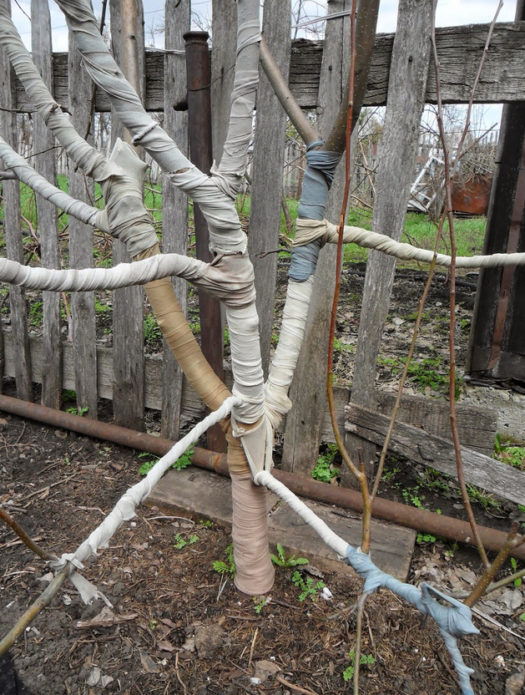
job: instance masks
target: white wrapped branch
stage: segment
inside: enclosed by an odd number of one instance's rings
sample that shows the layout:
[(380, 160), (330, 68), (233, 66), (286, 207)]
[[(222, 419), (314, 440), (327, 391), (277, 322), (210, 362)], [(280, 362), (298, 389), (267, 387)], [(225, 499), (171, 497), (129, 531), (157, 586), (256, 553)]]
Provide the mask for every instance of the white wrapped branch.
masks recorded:
[(246, 239), (234, 206), (234, 196), (238, 189), (244, 166), (237, 172), (232, 171), (245, 157), (251, 131), (251, 121), (257, 82), (258, 51), (254, 44), (258, 39), (258, 10), (258, 4), (241, 0), (238, 4), (238, 11), (241, 18), (239, 49), (243, 56), (236, 86), (233, 117), (225, 149), (227, 153), (225, 162), (212, 177), (205, 176), (182, 154), (174, 142), (144, 109), (136, 93), (123, 76), (101, 37), (89, 3), (84, 0), (59, 0), (58, 4), (64, 13), (70, 29), (76, 35), (78, 47), (84, 57), (84, 64), (94, 82), (107, 92), (119, 118), (132, 134), (133, 142), (142, 146), (172, 178), (174, 183), (179, 186), (198, 203), (208, 222), (210, 235), (210, 248), (218, 253), (234, 254), (244, 252), (246, 248)]
[[(68, 562), (79, 569), (91, 555), (96, 555), (99, 549), (107, 546), (109, 541), (124, 521), (131, 519), (135, 516), (136, 507), (147, 497), (163, 475), (178, 458), (213, 425), (222, 420), (229, 414), (234, 406), (239, 404), (239, 400), (231, 396), (224, 401), (220, 408), (210, 414), (193, 428), (189, 433), (172, 447), (169, 452), (161, 458), (141, 481), (130, 488), (124, 493), (112, 510), (102, 522), (77, 549), (74, 553), (63, 554), (58, 560), (52, 563), (54, 567), (61, 568)], [(91, 601), (92, 595), (88, 594), (82, 598), (87, 602)]]
[[(398, 242), (385, 235), (357, 227), (345, 225), (343, 231), (343, 243), (355, 243), (360, 246), (380, 251), (403, 260), (414, 260), (428, 263), (432, 262), (434, 255), (433, 251), (415, 247), (407, 243)], [(296, 223), (296, 234), (293, 244), (295, 246), (302, 246), (319, 239), (324, 243), (338, 243), (338, 226), (333, 224), (326, 220), (298, 219)], [(494, 267), (525, 264), (525, 253), (497, 253), (490, 255), (456, 256), (455, 263), (457, 268), (477, 268)], [(451, 257), (444, 254), (436, 254), (436, 265), (451, 266)]]
[(24, 183), (41, 196), (68, 214), (85, 223), (105, 232), (109, 232), (107, 218), (104, 212), (82, 201), (77, 200), (48, 181), (27, 163), (25, 159), (12, 149), (10, 145), (0, 136), (0, 158), (3, 162), (5, 167), (13, 173), (16, 178)]
[(275, 430), (278, 426), (281, 419), (292, 407), (292, 403), (288, 397), (288, 391), (292, 381), (304, 336), (307, 316), (312, 293), (314, 280), (312, 276), (303, 282), (297, 282), (289, 278), (279, 340), (269, 371), (268, 377), (265, 387), (265, 410), (270, 419)]
[(45, 123), (65, 149), (69, 157), (87, 174), (96, 179), (101, 176), (106, 165), (106, 158), (83, 139), (76, 131), (71, 123), (69, 115), (63, 112), (48, 90), (32, 60), (31, 56), (25, 47), (5, 7), (0, 7), (0, 43), (5, 49), (11, 63), (30, 100), (41, 115)]

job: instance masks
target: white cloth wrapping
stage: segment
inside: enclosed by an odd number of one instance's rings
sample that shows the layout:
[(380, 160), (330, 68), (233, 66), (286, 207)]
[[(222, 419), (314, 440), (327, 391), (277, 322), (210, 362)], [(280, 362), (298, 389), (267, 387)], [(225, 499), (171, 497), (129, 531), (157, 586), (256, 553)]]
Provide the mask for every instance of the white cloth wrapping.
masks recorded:
[[(396, 257), (403, 260), (414, 260), (431, 263), (434, 255), (433, 251), (415, 247), (410, 244), (396, 241), (385, 235), (353, 226), (345, 225), (343, 231), (343, 243), (355, 243), (363, 247), (374, 249)], [(318, 238), (324, 243), (338, 243), (338, 226), (333, 224), (326, 220), (316, 221), (317, 220), (297, 219), (296, 224), (296, 233), (293, 243), (294, 247), (305, 245)], [(490, 267), (525, 264), (525, 253), (497, 253), (492, 255), (456, 256), (455, 263), (457, 268), (473, 268)], [(436, 254), (436, 265), (451, 266), (451, 257), (444, 254)]]
[(237, 64), (232, 117), (225, 149), (225, 163), (217, 168), (215, 176), (208, 177), (193, 166), (172, 140), (144, 109), (136, 93), (123, 76), (101, 37), (89, 3), (85, 0), (57, 0), (70, 28), (76, 35), (78, 47), (82, 54), (85, 67), (95, 83), (108, 93), (119, 118), (132, 134), (134, 144), (141, 144), (176, 184), (180, 186), (198, 203), (209, 225), (211, 251), (223, 254), (243, 253), (246, 248), (246, 238), (235, 210), (233, 194), (238, 190), (245, 164), (239, 167), (241, 161), (245, 161), (247, 148), (251, 134), (251, 120), (257, 85), (258, 63), (258, 50), (254, 44), (258, 39), (258, 3), (239, 1), (240, 24), (239, 45), (244, 59)]
[(313, 288), (313, 276), (304, 282), (297, 282), (290, 279), (288, 283), (287, 294), (283, 314), (279, 341), (271, 364), (265, 389), (265, 410), (271, 421), (275, 430), (278, 426), (281, 419), (291, 408), (292, 404), (288, 396), (288, 392), (297, 363), (304, 335), (309, 306)]
[[(211, 413), (170, 449), (168, 453), (161, 458), (141, 481), (127, 490), (118, 501), (113, 509), (100, 524), (77, 549), (74, 553), (66, 553), (50, 564), (58, 570), (68, 563), (79, 569), (91, 555), (96, 555), (99, 549), (107, 546), (110, 540), (124, 521), (132, 519), (135, 515), (136, 507), (147, 497), (163, 475), (178, 458), (213, 425), (226, 417), (231, 411), (234, 406), (239, 405), (239, 400), (233, 397), (228, 397), (217, 410)], [(83, 582), (79, 580), (76, 585), (83, 588), (82, 598), (90, 601), (94, 596), (93, 591)]]
[(0, 136), (0, 158), (3, 162), (6, 169), (13, 171), (17, 178), (43, 197), (68, 214), (85, 223), (105, 232), (109, 231), (104, 211), (98, 209), (82, 201), (74, 199), (68, 194), (49, 182), (31, 166)]

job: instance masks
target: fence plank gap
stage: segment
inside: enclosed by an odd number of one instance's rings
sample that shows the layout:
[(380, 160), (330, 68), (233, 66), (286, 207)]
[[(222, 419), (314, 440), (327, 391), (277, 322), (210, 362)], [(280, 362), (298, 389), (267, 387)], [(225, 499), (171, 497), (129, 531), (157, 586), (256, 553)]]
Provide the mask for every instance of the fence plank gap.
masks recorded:
[[(96, 419), (97, 413), (97, 361), (95, 315), (95, 296), (93, 292), (71, 293), (71, 305), (73, 340), (75, 359), (75, 371), (74, 388), (76, 392), (77, 407), (79, 411), (87, 408), (87, 415)], [(69, 73), (70, 83), (69, 87), (72, 121), (79, 133), (84, 136), (89, 132), (92, 117), (90, 105), (91, 83), (81, 64), (79, 51), (75, 50), (75, 38), (70, 34)], [(69, 266), (73, 268), (88, 268), (93, 266), (93, 229), (70, 216), (69, 221)], [(83, 173), (77, 170), (74, 164), (69, 162), (69, 192), (75, 198), (93, 203), (93, 187), (86, 179)]]
[[(400, 0), (397, 27), (392, 55), (387, 106), (378, 160), (379, 164), (376, 179), (376, 202), (373, 213), (372, 229), (400, 241), (411, 187), (414, 179), (419, 139), (419, 125), (423, 109), (431, 44), (430, 39), (432, 15), (431, 3), (421, 3), (416, 0)], [(367, 263), (352, 388), (352, 403), (374, 408), (376, 363), (390, 301), (396, 262), (393, 257), (378, 252), (370, 251)], [(373, 478), (375, 463), (375, 447), (349, 435), (344, 440), (352, 460), (363, 459), (368, 478)], [(418, 36), (422, 39), (414, 42), (413, 36)], [(347, 474), (348, 483), (352, 483), (351, 477)]]
[[(144, 429), (144, 325), (144, 295), (142, 287), (127, 287), (113, 291), (113, 330), (114, 388), (113, 407), (114, 422), (119, 425), (139, 430)], [(138, 0), (110, 0), (110, 18), (113, 53), (125, 76), (142, 99), (144, 92), (144, 35), (142, 2)], [(113, 264), (131, 261), (123, 243), (115, 239), (113, 243)], [(130, 142), (129, 136), (120, 123), (115, 113), (112, 113), (111, 144), (119, 137)]]
[[(17, 361), (15, 373), (17, 396), (25, 400), (32, 400), (31, 364), (24, 289), (10, 285), (9, 290), (9, 297), (11, 324), (16, 343)], [(2, 181), (2, 193), (4, 205), (4, 227), (7, 258), (24, 264), (23, 253), (20, 202), (20, 187), (18, 181), (6, 181)], [(3, 96), (2, 103), (3, 109), (0, 113), (0, 127), (4, 138), (15, 150), (17, 145), (17, 114), (9, 110), (15, 108), (14, 85), (14, 75), (9, 67), (0, 71), (0, 92)], [(9, 61), (3, 49), (0, 53), (2, 66), (9, 66)], [(10, 0), (0, 0), (2, 6), (10, 12)]]
[[(184, 55), (168, 52), (175, 50), (184, 50), (183, 34), (190, 29), (190, 0), (167, 0), (165, 11), (165, 47), (167, 51), (164, 58), (164, 128), (175, 141), (182, 153), (187, 154), (188, 150), (187, 137), (187, 112), (174, 107), (186, 100), (186, 68)], [(188, 207), (186, 195), (169, 181), (167, 176), (162, 177), (162, 219), (170, 222), (162, 225), (162, 250), (166, 253), (186, 254), (187, 248), (188, 220)], [(161, 432), (164, 437), (178, 441), (182, 402), (183, 373), (164, 339), (163, 363)], [(186, 282), (180, 278), (173, 278), (172, 283), (181, 308), (185, 313), (187, 295)]]
[[(60, 294), (55, 292), (43, 292), (43, 331), (45, 360), (48, 366), (43, 378), (41, 400), (42, 404), (59, 409), (61, 401), (61, 381), (60, 344), (61, 340), (60, 325)], [(32, 0), (31, 6), (32, 56), (46, 86), (53, 91), (51, 22), (49, 8), (47, 0)], [(58, 221), (57, 209), (52, 203), (36, 194), (36, 209), (40, 242), (42, 267), (60, 268), (59, 256)], [(56, 183), (56, 164), (53, 135), (48, 129), (39, 114), (35, 114), (33, 121), (33, 151), (39, 153), (34, 159), (33, 167), (50, 182)]]

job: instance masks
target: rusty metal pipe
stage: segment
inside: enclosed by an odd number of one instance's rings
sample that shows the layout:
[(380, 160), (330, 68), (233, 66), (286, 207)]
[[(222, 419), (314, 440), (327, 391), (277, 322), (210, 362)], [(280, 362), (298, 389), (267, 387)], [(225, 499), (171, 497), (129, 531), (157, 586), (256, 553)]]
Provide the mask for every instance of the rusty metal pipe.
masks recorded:
[[(77, 433), (163, 456), (175, 443), (167, 439), (132, 430), (119, 426), (67, 413), (11, 397), (0, 395), (0, 410), (20, 417), (34, 420), (53, 426), (71, 430)], [(374, 517), (397, 523), (406, 527), (463, 543), (472, 544), (470, 525), (464, 521), (376, 497), (373, 507)], [(315, 500), (362, 512), (362, 499), (360, 493), (352, 489), (337, 487), (316, 481), (305, 476), (275, 469), (272, 474), (296, 494)], [(228, 472), (225, 455), (196, 447), (191, 461), (197, 466), (227, 476)], [(481, 526), (478, 531), (487, 550), (496, 552), (505, 544), (507, 533)], [(525, 545), (513, 550), (513, 556), (525, 561)]]
[[(184, 34), (187, 75), (188, 131), (190, 159), (204, 173), (209, 174), (213, 160), (211, 118), (211, 63), (208, 42), (209, 34), (204, 31), (191, 31)], [(223, 360), (223, 324), (219, 300), (198, 289), (199, 308), (201, 329), (201, 348), (204, 355), (218, 377), (224, 381)], [(197, 259), (207, 262), (212, 262), (212, 255), (209, 249), (209, 235), (207, 223), (198, 205), (194, 202), (194, 221)], [(207, 432), (207, 444), (212, 450), (226, 451), (226, 443), (220, 426), (216, 425)]]

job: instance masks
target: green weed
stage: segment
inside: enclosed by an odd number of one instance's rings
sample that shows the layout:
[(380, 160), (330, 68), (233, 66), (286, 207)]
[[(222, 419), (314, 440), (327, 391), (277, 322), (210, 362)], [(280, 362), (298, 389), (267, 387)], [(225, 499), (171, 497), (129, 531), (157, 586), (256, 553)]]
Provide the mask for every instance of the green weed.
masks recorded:
[[(176, 470), (182, 470), (191, 465), (191, 461), (194, 451), (193, 447), (189, 447), (183, 455), (173, 463), (171, 467)], [(146, 475), (153, 467), (159, 461), (159, 457), (149, 458), (152, 455), (148, 452), (144, 452), (138, 455), (139, 458), (147, 458), (149, 459), (143, 462), (139, 468), (139, 473), (142, 475)]]
[(436, 536), (433, 535), (429, 533), (418, 533), (416, 538), (416, 542), (419, 544), (430, 543), (435, 543), (437, 539)]
[(311, 474), (314, 479), (324, 482), (328, 482), (337, 475), (336, 471), (332, 468), (335, 459), (339, 451), (337, 445), (332, 443), (327, 445), (325, 452), (319, 456)]
[(494, 458), (520, 470), (525, 470), (525, 447), (517, 445), (509, 441), (503, 441), (500, 434), (498, 433), (495, 438), (494, 447)]
[[(518, 565), (517, 561), (514, 557), (510, 557), (510, 562), (512, 569), (514, 573), (518, 571)], [(515, 578), (513, 583), (515, 587), (520, 587), (522, 584), (522, 578), (520, 577), (516, 577), (518, 578)]]
[(37, 328), (41, 326), (43, 321), (43, 301), (36, 301), (30, 305), (29, 312), (29, 320), (31, 326)]
[(293, 554), (287, 558), (283, 546), (279, 543), (277, 543), (276, 548), (278, 554), (271, 554), (270, 556), (273, 563), (278, 566), (284, 568), (296, 567), (296, 566), (308, 564), (308, 560), (302, 557), (296, 558)]
[(468, 494), (470, 500), (474, 501), (478, 503), (486, 510), (495, 510), (500, 508), (500, 504), (491, 494), (476, 487), (467, 483), (466, 486)]
[[(353, 649), (349, 653), (349, 659), (350, 663), (348, 667), (343, 671), (342, 676), (345, 682), (349, 681), (353, 678), (355, 670), (355, 653)], [(372, 666), (376, 661), (372, 654), (363, 654), (360, 656), (359, 663), (361, 665)]]
[(144, 340), (146, 345), (151, 345), (161, 338), (161, 332), (156, 320), (152, 314), (149, 313), (144, 316), (143, 325)]
[(199, 536), (196, 534), (191, 534), (187, 539), (183, 537), (180, 533), (176, 533), (174, 537), (174, 548), (177, 550), (181, 550), (187, 546), (195, 544), (199, 540)]
[(227, 575), (232, 578), (235, 576), (236, 569), (233, 554), (233, 544), (229, 544), (225, 549), (224, 553), (226, 557), (226, 561), (220, 560), (214, 561), (212, 566), (214, 570), (218, 573), (222, 575)]
[(79, 408), (75, 407), (70, 407), (66, 409), (66, 412), (74, 415), (83, 416), (87, 414), (89, 410), (89, 408), (87, 407), (83, 407)]
[(257, 597), (253, 597), (254, 605), (254, 610), (257, 615), (260, 615), (264, 607), (269, 603), (270, 599), (269, 597), (263, 597), (259, 598)]
[(301, 603), (308, 598), (314, 599), (325, 586), (325, 583), (321, 581), (314, 582), (312, 577), (303, 578), (300, 572), (296, 570), (291, 577), (292, 582), (300, 591), (298, 599)]

